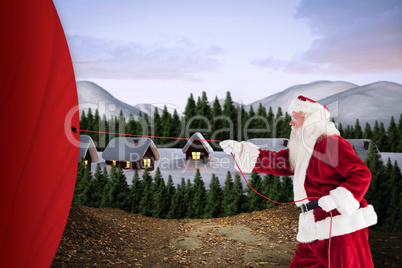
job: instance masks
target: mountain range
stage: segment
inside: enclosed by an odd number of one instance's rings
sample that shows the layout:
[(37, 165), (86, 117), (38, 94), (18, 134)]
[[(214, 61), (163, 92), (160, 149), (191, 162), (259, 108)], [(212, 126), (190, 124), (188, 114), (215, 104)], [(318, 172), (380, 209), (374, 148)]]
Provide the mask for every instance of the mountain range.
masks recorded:
[[(275, 114), (279, 106), (285, 113), (290, 102), (299, 95), (302, 95), (314, 99), (327, 106), (336, 122), (340, 122), (343, 126), (350, 125), (354, 125), (357, 118), (363, 128), (366, 121), (372, 125), (376, 120), (384, 123), (386, 128), (392, 115), (397, 122), (402, 111), (402, 85), (396, 83), (383, 81), (360, 86), (352, 83), (341, 81), (316, 81), (311, 83), (298, 85), (293, 86), (282, 91), (244, 106), (247, 111), (252, 106), (255, 112), (256, 112), (260, 103), (268, 110), (271, 106)], [(93, 112), (97, 109), (101, 117), (104, 113), (108, 119), (111, 116), (118, 116), (121, 109), (126, 118), (132, 113), (136, 119), (140, 112), (151, 117), (156, 107), (150, 104), (138, 104), (134, 106), (128, 104), (115, 98), (103, 88), (92, 82), (88, 81), (80, 81), (76, 83), (80, 110), (87, 112), (89, 106)], [(223, 104), (223, 99), (219, 101)], [(158, 107), (160, 113), (162, 110)]]

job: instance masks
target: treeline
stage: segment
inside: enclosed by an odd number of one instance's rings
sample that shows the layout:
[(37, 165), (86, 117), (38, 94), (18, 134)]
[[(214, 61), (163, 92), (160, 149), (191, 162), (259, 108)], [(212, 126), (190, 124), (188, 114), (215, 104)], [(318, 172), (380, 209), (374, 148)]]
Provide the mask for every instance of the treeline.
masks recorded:
[[(136, 119), (131, 113), (129, 118), (125, 118), (121, 110), (119, 117), (115, 116), (107, 119), (105, 115), (100, 118), (98, 110), (93, 111), (89, 108), (86, 114), (83, 110), (80, 117), (80, 129), (104, 132), (163, 137), (173, 137), (188, 138), (196, 131), (202, 132), (205, 138), (211, 140), (220, 140), (231, 139), (240, 141), (255, 138), (288, 138), (291, 130), (289, 123), (291, 117), (279, 107), (275, 114), (270, 106), (268, 110), (260, 104), (256, 112), (252, 106), (247, 113), (243, 105), (235, 106), (229, 91), (222, 106), (216, 96), (211, 108), (205, 91), (201, 96), (195, 100), (192, 93), (188, 99), (182, 118), (175, 109), (172, 115), (165, 106), (161, 113), (156, 107), (150, 120), (147, 114), (140, 113)], [(358, 118), (354, 126), (337, 124), (342, 137), (349, 139), (369, 139), (373, 141), (381, 152), (402, 152), (402, 113), (397, 124), (392, 116), (389, 125), (386, 130), (383, 122), (375, 122), (373, 128), (367, 122), (363, 130)], [(98, 150), (103, 151), (109, 141), (119, 134), (89, 133), (82, 132), (93, 138)], [(177, 140), (157, 138), (153, 141), (158, 147), (183, 148), (187, 140)], [(211, 142), (212, 147), (216, 150), (221, 150), (217, 142)]]
[[(115, 116), (107, 119), (105, 115), (100, 118), (98, 110), (94, 112), (89, 108), (86, 114), (83, 110), (80, 116), (80, 129), (94, 131), (163, 137), (175, 137), (188, 138), (195, 132), (201, 132), (207, 140), (223, 140), (227, 139), (242, 140), (247, 140), (253, 138), (284, 137), (289, 137), (290, 131), (289, 123), (290, 117), (287, 113), (283, 113), (281, 108), (278, 108), (275, 115), (271, 107), (268, 110), (260, 104), (256, 112), (252, 106), (247, 113), (243, 105), (235, 106), (231, 97), (229, 91), (222, 106), (216, 96), (211, 108), (206, 94), (204, 91), (201, 97), (195, 100), (191, 93), (189, 98), (182, 117), (179, 116), (176, 110), (171, 114), (165, 105), (161, 113), (156, 107), (150, 119), (146, 113), (140, 113), (136, 119), (131, 113), (129, 118), (125, 118), (121, 110), (118, 117)], [(102, 151), (106, 146), (110, 140), (114, 138), (118, 134), (88, 133), (82, 133), (92, 137), (98, 149)], [(158, 147), (183, 148), (186, 142), (185, 140), (176, 140), (159, 138), (153, 140)], [(214, 149), (220, 149), (217, 142), (210, 143)]]
[(389, 157), (385, 166), (376, 146), (374, 144), (370, 145), (368, 154), (365, 162), (372, 174), (372, 179), (368, 190), (365, 197), (369, 204), (372, 204), (378, 216), (378, 224), (372, 227), (383, 231), (396, 232), (402, 232), (402, 178), (401, 171), (396, 161), (392, 163)]
[(397, 125), (393, 116), (391, 117), (390, 122), (386, 130), (383, 122), (378, 123), (376, 120), (373, 129), (370, 124), (366, 123), (364, 129), (362, 129), (358, 118), (354, 126), (347, 125), (345, 129), (340, 122), (338, 128), (340, 132), (342, 137), (346, 139), (369, 139), (376, 144), (377, 147), (380, 152), (402, 152), (402, 114), (401, 114)]
[[(174, 219), (187, 218), (214, 218), (226, 216), (232, 216), (240, 213), (260, 210), (276, 206), (277, 205), (260, 196), (248, 187), (244, 188), (239, 174), (234, 175), (234, 180), (228, 171), (223, 187), (220, 185), (219, 178), (213, 174), (209, 187), (207, 190), (198, 168), (192, 182), (188, 179), (181, 178), (181, 183), (175, 186), (170, 175), (166, 183), (158, 168), (152, 177), (148, 171), (144, 171), (141, 178), (136, 169), (132, 180), (132, 184), (128, 185), (127, 180), (121, 169), (112, 166), (109, 173), (105, 167), (102, 172), (99, 163), (94, 174), (84, 165), (79, 164), (73, 202), (79, 204), (99, 208), (105, 207), (118, 208), (129, 212), (153, 217)], [(262, 177), (257, 173), (252, 173), (249, 183), (256, 191), (276, 201), (283, 202), (289, 202), (293, 200), (292, 180), (288, 177), (280, 177), (268, 174)]]

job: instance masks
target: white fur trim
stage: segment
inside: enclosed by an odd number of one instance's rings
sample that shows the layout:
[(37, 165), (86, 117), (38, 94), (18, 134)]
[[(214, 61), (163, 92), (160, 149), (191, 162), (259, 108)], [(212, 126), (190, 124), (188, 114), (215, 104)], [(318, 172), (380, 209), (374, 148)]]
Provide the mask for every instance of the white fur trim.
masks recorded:
[[(258, 157), (260, 152), (259, 151), (259, 147), (254, 144), (250, 142), (247, 142), (243, 141), (240, 143), (244, 146), (243, 147), (241, 154), (236, 154), (235, 157), (236, 161), (243, 173), (251, 173), (255, 166)], [(239, 170), (237, 166), (235, 162), (235, 169), (239, 171)]]
[(335, 200), (331, 195), (321, 197), (318, 201), (318, 205), (325, 211), (328, 212), (336, 208), (337, 208), (337, 204)]
[[(325, 135), (331, 136), (332, 135), (339, 135), (339, 131), (338, 131), (333, 123), (328, 121), (322, 121), (320, 117), (319, 118), (316, 113), (307, 118), (302, 127), (303, 143), (304, 147), (308, 153), (307, 157), (298, 163), (296, 165), (294, 172), (293, 186), (294, 192), (294, 201), (305, 199), (307, 196), (304, 186), (305, 179), (308, 166), (317, 140), (320, 136)], [(310, 202), (306, 199), (305, 201), (296, 203), (297, 206), (300, 206), (304, 203)]]
[(335, 201), (337, 205), (337, 210), (342, 214), (351, 215), (356, 211), (358, 210), (360, 206), (359, 201), (356, 200), (353, 195), (350, 191), (343, 187), (337, 187), (337, 188), (331, 191), (330, 190), (330, 195)]
[[(298, 201), (307, 198), (307, 196), (304, 185), (306, 174), (307, 168), (309, 164), (311, 156), (309, 153), (309, 157), (305, 159), (304, 160), (303, 162), (297, 165), (296, 166), (294, 173), (293, 181), (294, 201)], [(300, 205), (310, 202), (307, 199), (303, 201), (294, 203), (298, 206), (302, 206)]]
[(313, 103), (309, 101), (303, 101), (298, 99), (294, 99), (290, 104), (288, 110), (289, 114), (292, 114), (292, 112), (301, 112), (305, 113), (306, 118), (307, 117), (314, 113), (319, 112), (322, 116), (324, 118), (329, 118), (330, 114), (328, 110), (324, 108), (324, 106), (318, 103)]
[[(358, 209), (356, 212), (351, 215), (340, 215), (334, 216), (332, 220), (332, 224), (331, 237), (339, 236), (357, 231), (375, 224), (377, 223), (377, 215), (375, 212), (373, 207), (370, 205), (366, 207)], [(299, 242), (306, 243), (311, 242), (315, 240), (321, 240), (329, 238), (330, 226), (330, 217), (318, 222), (315, 222), (314, 215), (314, 210), (305, 213), (301, 213), (299, 219), (299, 230), (297, 235), (297, 239)]]

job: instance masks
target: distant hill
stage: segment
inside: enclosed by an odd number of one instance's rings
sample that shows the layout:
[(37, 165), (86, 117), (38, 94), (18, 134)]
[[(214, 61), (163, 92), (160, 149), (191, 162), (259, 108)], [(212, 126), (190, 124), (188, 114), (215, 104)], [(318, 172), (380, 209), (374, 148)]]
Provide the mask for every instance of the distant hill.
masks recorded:
[(308, 97), (328, 106), (332, 117), (338, 122), (342, 123), (343, 126), (350, 125), (354, 125), (358, 118), (363, 129), (366, 122), (373, 126), (375, 121), (382, 122), (387, 127), (392, 115), (397, 122), (402, 111), (401, 105), (402, 103), (402, 85), (396, 83), (383, 81), (361, 86), (346, 82), (339, 81), (335, 82), (327, 81), (318, 81), (307, 84), (297, 85), (253, 103), (246, 107), (247, 111), (252, 105), (255, 112), (260, 103), (267, 109), (271, 106), (275, 114), (278, 107), (281, 107), (283, 112), (286, 112), (291, 101), (301, 95)]
[(253, 106), (255, 112), (257, 110), (260, 103), (267, 108), (272, 107), (274, 113), (276, 113), (278, 107), (281, 107), (283, 112), (286, 112), (289, 105), (291, 101), (301, 95), (308, 97), (315, 100), (319, 100), (327, 97), (347, 90), (356, 87), (357, 85), (351, 83), (338, 81), (339, 82), (323, 81), (318, 81), (307, 84), (295, 85), (280, 92), (273, 95), (267, 97), (261, 100), (256, 101), (247, 106), (246, 107), (248, 111), (250, 106)]
[(121, 109), (123, 112), (124, 116), (128, 118), (131, 113), (137, 118), (141, 110), (137, 108), (123, 102), (117, 99), (104, 89), (98, 85), (92, 82), (88, 81), (80, 81), (76, 83), (77, 85), (77, 89), (79, 104), (80, 111), (84, 110), (87, 114), (88, 108), (91, 108), (93, 114), (97, 108), (101, 118), (104, 113), (109, 120), (110, 116), (114, 116), (118, 117)]
[(390, 82), (377, 82), (362, 86), (358, 86), (342, 92), (332, 95), (320, 100), (320, 103), (328, 106), (331, 112), (331, 114), (337, 122), (341, 122), (343, 126), (350, 125), (354, 125), (358, 118), (363, 129), (366, 122), (367, 122), (373, 126), (376, 120), (384, 123), (385, 127), (387, 127), (392, 115), (397, 123), (402, 112), (402, 85)]
[[(301, 95), (314, 99), (329, 107), (332, 116), (336, 122), (340, 122), (343, 126), (350, 125), (354, 125), (358, 118), (362, 127), (368, 122), (373, 125), (376, 120), (384, 123), (386, 128), (392, 115), (397, 122), (402, 111), (401, 105), (402, 101), (402, 85), (395, 83), (383, 81), (361, 86), (352, 83), (341, 81), (318, 81), (310, 83), (292, 86), (280, 92), (244, 106), (247, 111), (253, 106), (255, 113), (260, 103), (268, 110), (271, 106), (275, 114), (279, 106), (283, 112), (286, 112), (291, 101)], [(132, 106), (117, 99), (101, 87), (92, 82), (86, 81), (79, 81), (77, 85), (78, 97), (81, 110), (87, 111), (90, 106), (94, 113), (97, 108), (100, 115), (106, 114), (107, 119), (112, 115), (118, 116), (121, 109), (126, 118), (132, 113), (136, 119), (140, 112), (146, 113), (151, 119), (156, 106), (149, 104), (139, 104)], [(162, 113), (162, 107), (157, 106), (160, 114)], [(219, 100), (222, 108), (225, 100)], [(211, 108), (214, 101), (210, 101)], [(234, 101), (236, 107), (239, 104)]]

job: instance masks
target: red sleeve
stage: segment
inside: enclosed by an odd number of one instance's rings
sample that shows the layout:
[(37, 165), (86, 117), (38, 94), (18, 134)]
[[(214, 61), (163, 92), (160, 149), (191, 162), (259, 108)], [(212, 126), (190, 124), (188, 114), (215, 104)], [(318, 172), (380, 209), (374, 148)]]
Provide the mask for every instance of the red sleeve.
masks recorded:
[(279, 152), (264, 150), (259, 149), (260, 153), (257, 160), (256, 164), (252, 172), (263, 173), (267, 173), (280, 176), (290, 176), (294, 174), (290, 166), (289, 159), (289, 149), (279, 151)]
[(371, 179), (371, 174), (368, 168), (363, 161), (359, 158), (351, 145), (345, 140), (339, 136), (335, 135), (327, 138), (327, 150), (329, 150), (328, 157), (329, 164), (344, 178), (344, 182), (342, 182), (339, 186), (343, 187), (352, 193), (355, 199), (359, 202), (362, 200), (364, 195), (368, 189)]

